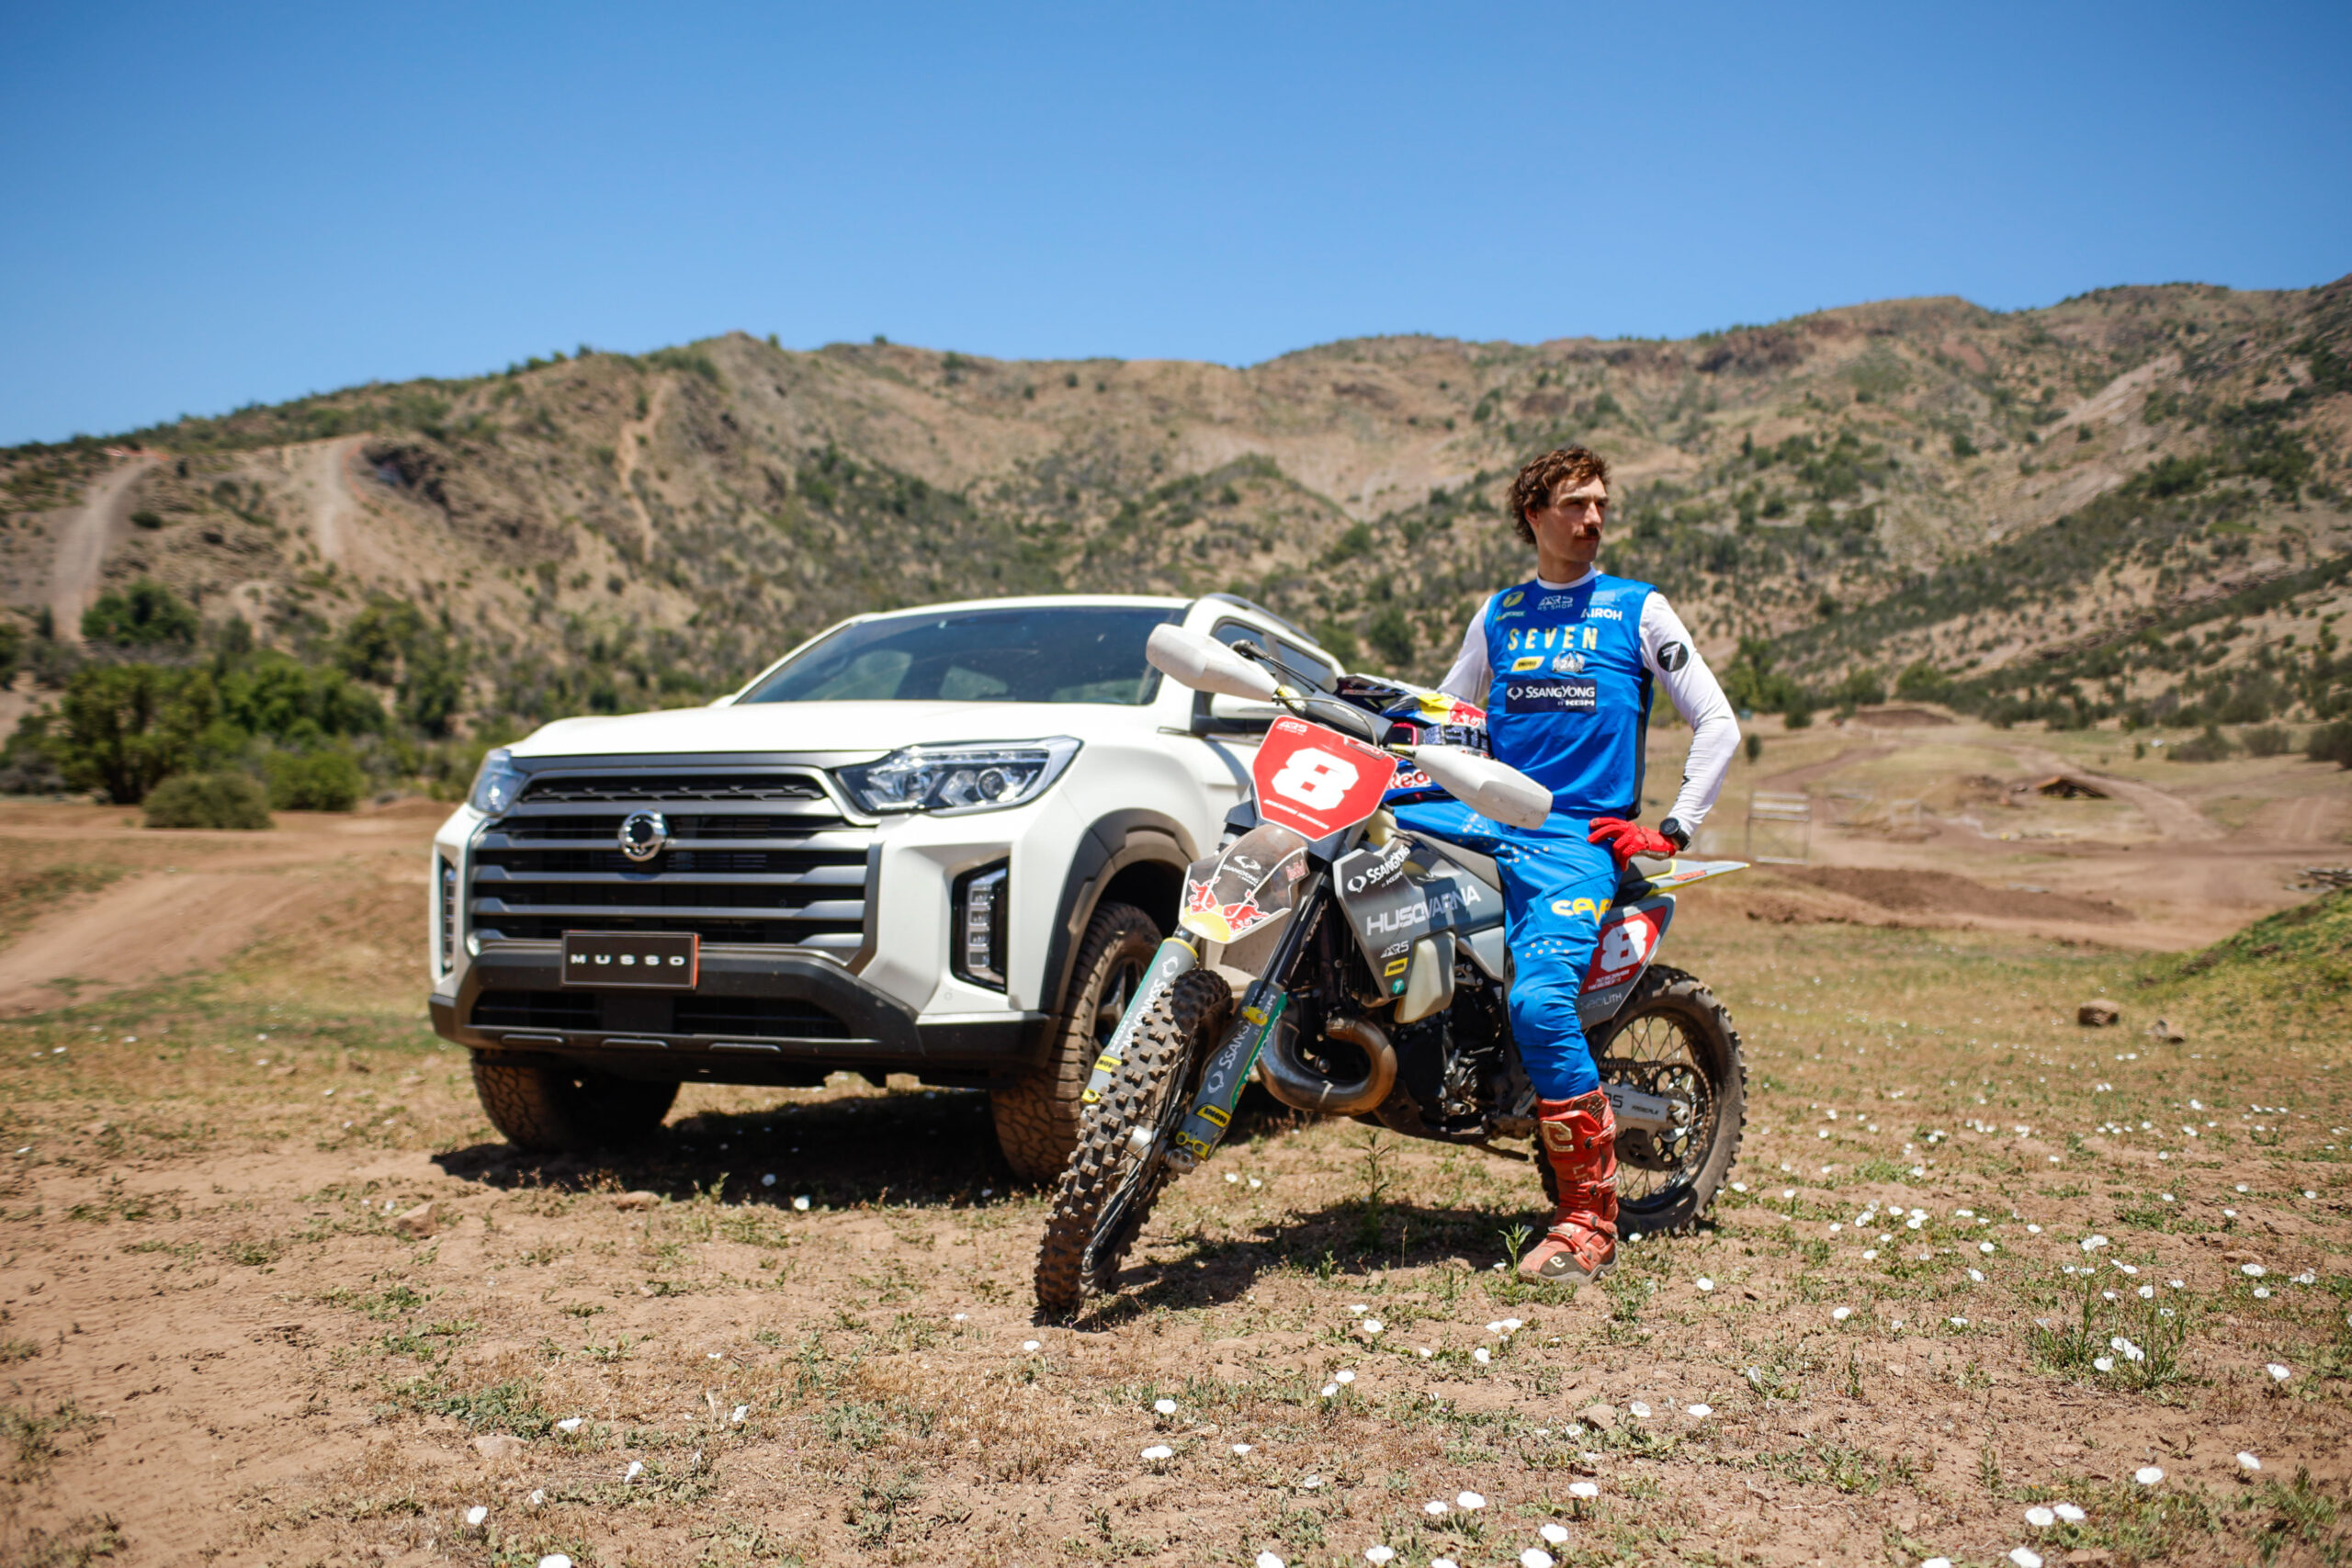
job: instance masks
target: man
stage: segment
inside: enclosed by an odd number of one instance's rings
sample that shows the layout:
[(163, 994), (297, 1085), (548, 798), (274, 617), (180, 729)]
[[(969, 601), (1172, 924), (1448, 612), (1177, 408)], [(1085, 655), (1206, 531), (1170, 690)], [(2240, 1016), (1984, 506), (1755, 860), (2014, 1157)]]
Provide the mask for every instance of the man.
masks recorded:
[[(1714, 802), (1740, 737), (1735, 714), (1679, 617), (1652, 585), (1600, 574), (1594, 564), (1608, 523), (1608, 465), (1598, 455), (1577, 446), (1544, 454), (1520, 470), (1508, 502), (1517, 535), (1536, 550), (1536, 578), (1493, 595), (1472, 619), (1442, 691), (1485, 710), (1493, 753), (1553, 791), (1554, 816), (1532, 832), (1505, 828), (1450, 801), (1399, 807), (1403, 825), (1494, 856), (1503, 875), (1508, 936), (1517, 968), (1509, 1004), (1512, 1034), (1538, 1098), (1540, 1142), (1557, 1179), (1559, 1201), (1549, 1230), (1519, 1266), (1532, 1280), (1596, 1280), (1614, 1266), (1616, 1233), (1615, 1122), (1577, 1016), (1576, 998), (1623, 867), (1634, 855), (1669, 856), (1682, 850)], [(1645, 732), (1654, 682), (1662, 684), (1694, 734), (1674, 807), (1655, 830), (1639, 825)]]

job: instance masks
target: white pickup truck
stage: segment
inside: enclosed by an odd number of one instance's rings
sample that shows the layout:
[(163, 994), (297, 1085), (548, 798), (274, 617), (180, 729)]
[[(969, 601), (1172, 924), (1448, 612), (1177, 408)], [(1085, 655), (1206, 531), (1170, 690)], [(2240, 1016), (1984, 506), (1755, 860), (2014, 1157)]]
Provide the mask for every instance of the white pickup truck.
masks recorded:
[(1301, 629), (1246, 600), (1216, 593), (1198, 599), (1061, 596), (952, 604), (858, 617), (825, 630), (708, 708), (560, 720), (491, 755), (433, 844), (430, 1010), (438, 1033), (470, 1049), (480, 1100), (502, 1134), (536, 1152), (586, 1148), (658, 1126), (684, 1081), (810, 1086), (841, 1070), (989, 1090), (1002, 1151), (1021, 1176), (1049, 1179), (1070, 1153), (1087, 1074), (1164, 932), (1174, 927), (1184, 866), (1215, 849), (1272, 713), (1161, 681), (1143, 658), (1150, 629), (1164, 623), (1261, 647), (1308, 682), (1329, 683), (1337, 663)]

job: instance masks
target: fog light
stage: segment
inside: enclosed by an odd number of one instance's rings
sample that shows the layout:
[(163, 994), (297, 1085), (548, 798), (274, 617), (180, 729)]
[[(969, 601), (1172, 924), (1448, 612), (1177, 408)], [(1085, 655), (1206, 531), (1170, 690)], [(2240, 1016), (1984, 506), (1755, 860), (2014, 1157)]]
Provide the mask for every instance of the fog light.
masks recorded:
[(1002, 862), (965, 874), (955, 886), (953, 953), (951, 967), (961, 978), (999, 990), (1005, 989), (1004, 904), (1009, 877), (1009, 863)]
[(446, 857), (438, 857), (440, 912), (439, 956), (442, 974), (447, 975), (454, 966), (454, 957), (458, 937), (459, 899), (458, 873), (454, 864)]

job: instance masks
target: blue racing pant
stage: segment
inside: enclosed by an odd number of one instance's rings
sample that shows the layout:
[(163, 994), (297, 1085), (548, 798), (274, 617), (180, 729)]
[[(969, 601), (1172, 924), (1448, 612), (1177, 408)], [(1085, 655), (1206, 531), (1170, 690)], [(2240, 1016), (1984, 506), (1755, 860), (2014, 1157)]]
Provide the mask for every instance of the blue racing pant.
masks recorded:
[(1539, 829), (1526, 830), (1499, 825), (1454, 800), (1432, 800), (1393, 808), (1403, 828), (1494, 858), (1502, 875), (1507, 941), (1516, 962), (1509, 1005), (1510, 1024), (1525, 1070), (1540, 1098), (1555, 1100), (1577, 1098), (1600, 1087), (1600, 1078), (1577, 1017), (1576, 999), (1597, 945), (1599, 922), (1608, 909), (1619, 881), (1619, 867), (1606, 846), (1588, 843), (1589, 820), (1555, 813)]

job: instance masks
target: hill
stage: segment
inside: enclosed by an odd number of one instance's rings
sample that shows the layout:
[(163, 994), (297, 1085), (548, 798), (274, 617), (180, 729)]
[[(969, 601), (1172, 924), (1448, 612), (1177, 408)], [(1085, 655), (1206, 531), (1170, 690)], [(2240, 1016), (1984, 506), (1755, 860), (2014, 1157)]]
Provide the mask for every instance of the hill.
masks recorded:
[(560, 713), (688, 701), (719, 690), (842, 614), (944, 597), (1060, 590), (1240, 591), (1301, 620), (1363, 663), (1433, 677), (1480, 593), (1526, 570), (1498, 502), (1517, 462), (1549, 445), (1582, 440), (1610, 454), (1621, 475), (1611, 570), (1660, 581), (1752, 706), (1869, 701), (1889, 689), (2013, 718), (2247, 722), (2352, 710), (2352, 661), (2335, 657), (2352, 538), (2352, 277), (2312, 289), (2256, 294), (2193, 285), (2106, 289), (2041, 310), (1997, 313), (1953, 299), (1878, 302), (1676, 342), (1566, 340), (1531, 345), (1395, 336), (1332, 344), (1244, 368), (1168, 361), (1007, 362), (878, 342), (795, 352), (738, 333), (639, 356), (585, 350), (473, 378), (374, 385), (119, 435), (0, 451), (0, 599), (39, 691), (93, 659), (198, 660), (228, 642), (341, 672), (417, 737), (481, 738)]

